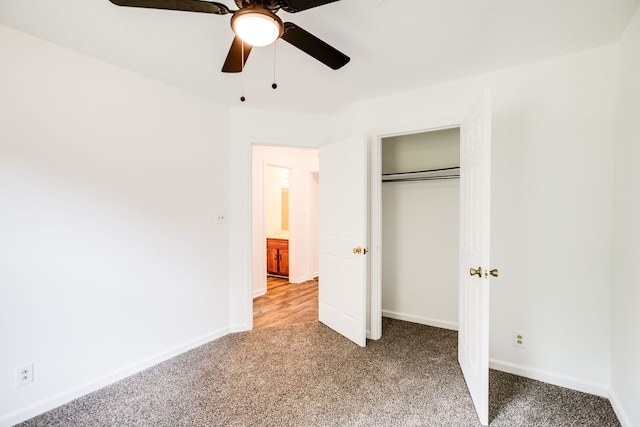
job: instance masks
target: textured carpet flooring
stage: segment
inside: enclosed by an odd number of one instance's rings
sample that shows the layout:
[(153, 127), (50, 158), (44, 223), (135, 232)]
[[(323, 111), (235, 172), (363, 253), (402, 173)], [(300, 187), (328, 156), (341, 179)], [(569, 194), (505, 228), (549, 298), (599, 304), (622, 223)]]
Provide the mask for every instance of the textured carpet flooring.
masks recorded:
[[(384, 337), (378, 341), (369, 341), (366, 349), (356, 346), (318, 322), (313, 322), (258, 330), (230, 335), (200, 347), (26, 422), (23, 426), (475, 426), (479, 424), (456, 359), (456, 332), (384, 318)], [(619, 426), (608, 400), (499, 372), (492, 371), (490, 377), (490, 417), (492, 426)]]

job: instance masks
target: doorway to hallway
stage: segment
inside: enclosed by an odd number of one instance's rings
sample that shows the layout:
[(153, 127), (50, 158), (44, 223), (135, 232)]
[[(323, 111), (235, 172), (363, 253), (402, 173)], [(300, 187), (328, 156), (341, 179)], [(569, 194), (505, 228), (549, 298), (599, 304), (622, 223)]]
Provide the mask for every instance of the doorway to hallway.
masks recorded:
[(253, 145), (252, 150), (252, 282), (253, 322), (254, 328), (306, 321), (317, 320), (317, 309), (318, 282), (313, 280), (318, 277), (318, 149), (308, 148)]

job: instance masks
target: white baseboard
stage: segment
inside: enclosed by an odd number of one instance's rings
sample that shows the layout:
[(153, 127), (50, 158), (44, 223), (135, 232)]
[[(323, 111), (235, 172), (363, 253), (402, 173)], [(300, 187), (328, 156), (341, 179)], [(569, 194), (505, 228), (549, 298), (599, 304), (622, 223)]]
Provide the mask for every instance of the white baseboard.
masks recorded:
[(240, 324), (235, 324), (230, 326), (229, 328), (229, 332), (231, 333), (235, 333), (248, 331), (252, 330), (252, 326), (250, 324), (246, 323), (238, 323)]
[(255, 298), (265, 295), (267, 291), (266, 286), (265, 288), (257, 290), (254, 289), (252, 294), (252, 298), (256, 299)]
[(458, 327), (457, 322), (453, 322), (419, 316), (403, 313), (401, 313), (382, 309), (382, 316), (405, 321), (446, 329), (457, 331)]
[(226, 327), (174, 347), (104, 375), (88, 382), (51, 396), (7, 414), (0, 416), (0, 427), (9, 427), (29, 419), (67, 403), (73, 400), (95, 391), (178, 355), (226, 335), (230, 332), (230, 328)]
[(289, 281), (290, 283), (295, 284), (305, 283), (314, 279), (319, 276), (317, 275), (319, 274), (314, 274), (310, 275), (307, 275), (301, 276), (296, 279), (295, 280), (290, 278)]
[(563, 387), (586, 393), (608, 398), (610, 394), (609, 385), (585, 381), (581, 379), (560, 374), (500, 360), (490, 359), (489, 364), (489, 368), (528, 378)]
[(633, 427), (633, 426), (628, 416), (624, 410), (613, 389), (609, 389), (609, 399), (613, 409), (618, 419), (623, 427)]

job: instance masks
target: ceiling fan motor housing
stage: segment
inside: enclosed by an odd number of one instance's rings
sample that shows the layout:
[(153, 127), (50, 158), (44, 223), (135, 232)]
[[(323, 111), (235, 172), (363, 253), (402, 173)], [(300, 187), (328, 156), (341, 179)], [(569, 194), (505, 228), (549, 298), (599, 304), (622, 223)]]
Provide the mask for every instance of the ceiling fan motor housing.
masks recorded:
[(234, 0), (236, 5), (240, 9), (242, 9), (254, 6), (260, 6), (275, 12), (282, 7), (279, 0)]

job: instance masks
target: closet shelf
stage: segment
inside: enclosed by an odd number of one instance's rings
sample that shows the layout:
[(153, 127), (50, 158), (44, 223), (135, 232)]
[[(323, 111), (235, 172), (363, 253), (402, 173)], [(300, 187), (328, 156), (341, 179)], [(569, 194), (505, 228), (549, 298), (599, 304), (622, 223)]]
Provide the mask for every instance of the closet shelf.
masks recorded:
[(448, 168), (434, 169), (428, 170), (387, 174), (382, 174), (382, 182), (416, 181), (451, 179), (459, 179), (460, 167), (450, 167)]

